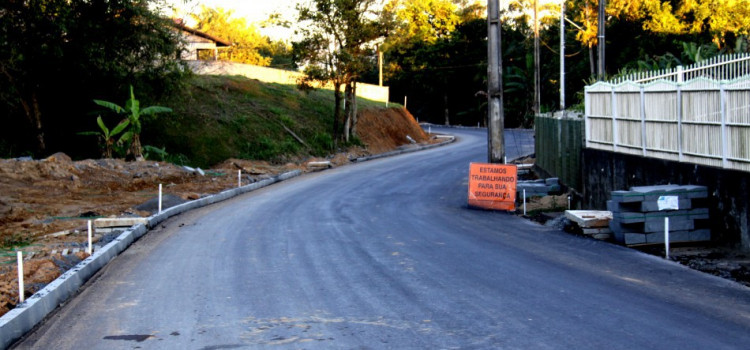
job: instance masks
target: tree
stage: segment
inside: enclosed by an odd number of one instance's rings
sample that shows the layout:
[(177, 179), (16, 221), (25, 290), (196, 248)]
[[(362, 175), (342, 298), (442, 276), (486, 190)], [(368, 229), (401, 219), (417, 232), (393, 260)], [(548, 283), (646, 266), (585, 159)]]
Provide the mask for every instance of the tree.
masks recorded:
[(219, 52), (219, 59), (262, 66), (267, 66), (271, 64), (272, 60), (271, 53), (280, 47), (273, 45), (268, 37), (262, 35), (254, 25), (248, 24), (244, 18), (239, 18), (233, 17), (233, 11), (220, 8), (209, 8), (203, 5), (199, 14), (193, 15), (197, 22), (196, 29), (214, 36), (231, 42), (232, 46)]
[[(124, 114), (126, 118), (118, 124), (128, 128), (128, 130), (123, 136), (126, 140), (130, 142), (129, 152), (136, 160), (140, 161), (144, 160), (140, 138), (142, 127), (141, 117), (144, 116), (154, 115), (160, 113), (171, 113), (172, 109), (160, 106), (151, 106), (143, 108), (140, 107), (140, 101), (135, 98), (133, 86), (130, 86), (130, 97), (122, 107), (112, 102), (101, 100), (93, 100), (98, 105), (107, 108), (118, 114)], [(100, 128), (105, 129), (99, 117)], [(113, 130), (112, 134), (117, 134)]]
[[(377, 20), (381, 13), (374, 8), (377, 0), (312, 0), (307, 4), (297, 6), (298, 18), (301, 25), (298, 34), (302, 35), (303, 39), (293, 43), (293, 50), (298, 62), (305, 67), (305, 78), (300, 82), (302, 86), (310, 87), (313, 83), (332, 84), (334, 92), (333, 137), (335, 145), (339, 138), (342, 97), (341, 86), (347, 86), (348, 94), (348, 111), (346, 124), (356, 112), (355, 101), (356, 81), (366, 69), (372, 48), (371, 44), (384, 35), (383, 22)], [(347, 134), (346, 139), (351, 135)]]
[(132, 83), (137, 82), (138, 88), (150, 96), (157, 96), (168, 91), (184, 75), (182, 66), (176, 59), (180, 48), (177, 35), (169, 20), (159, 17), (151, 10), (150, 5), (158, 5), (158, 1), (130, 0), (6, 0), (0, 11), (0, 62), (0, 103), (5, 127), (0, 132), (5, 140), (17, 145), (19, 149), (30, 148), (40, 155), (52, 147), (73, 152), (77, 145), (70, 141), (81, 126), (77, 121), (88, 116), (80, 114), (81, 110), (90, 110), (90, 100), (96, 96), (108, 98), (127, 88)]

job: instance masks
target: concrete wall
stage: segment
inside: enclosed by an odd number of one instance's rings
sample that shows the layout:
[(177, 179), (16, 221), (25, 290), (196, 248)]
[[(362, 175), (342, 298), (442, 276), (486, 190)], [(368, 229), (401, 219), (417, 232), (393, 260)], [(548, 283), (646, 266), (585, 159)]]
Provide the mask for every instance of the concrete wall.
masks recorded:
[[(253, 79), (269, 83), (287, 84), (296, 85), (298, 80), (304, 76), (303, 73), (253, 65), (222, 61), (188, 61), (188, 64), (193, 71), (198, 74), (215, 75), (241, 75)], [(389, 87), (362, 83), (357, 83), (357, 96), (371, 100), (387, 103), (389, 98)], [(333, 89), (330, 85), (322, 88)]]
[(750, 188), (750, 173), (698, 165), (623, 154), (600, 150), (583, 148), (583, 208), (605, 210), (607, 200), (611, 197), (610, 192), (616, 190), (626, 190), (633, 186), (661, 185), (666, 184), (689, 185), (700, 185), (707, 186), (709, 191), (708, 206), (710, 210), (712, 241), (716, 243), (733, 245), (750, 252), (750, 231), (748, 224), (750, 217), (750, 199), (748, 195)]

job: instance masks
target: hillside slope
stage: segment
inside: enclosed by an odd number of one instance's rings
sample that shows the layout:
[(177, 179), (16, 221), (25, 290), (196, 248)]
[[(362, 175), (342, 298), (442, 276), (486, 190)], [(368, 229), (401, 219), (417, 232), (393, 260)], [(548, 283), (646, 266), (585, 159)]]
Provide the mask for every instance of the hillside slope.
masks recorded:
[[(158, 104), (173, 108), (174, 113), (147, 120), (144, 124), (143, 143), (165, 149), (171, 162), (194, 166), (209, 167), (231, 158), (264, 160), (281, 163), (311, 156), (325, 156), (332, 151), (333, 93), (329, 90), (300, 91), (296, 86), (262, 82), (238, 76), (194, 76), (178, 93)], [(382, 108), (382, 104), (359, 98), (358, 103), (361, 109)], [(295, 138), (298, 137), (304, 141), (304, 145)]]

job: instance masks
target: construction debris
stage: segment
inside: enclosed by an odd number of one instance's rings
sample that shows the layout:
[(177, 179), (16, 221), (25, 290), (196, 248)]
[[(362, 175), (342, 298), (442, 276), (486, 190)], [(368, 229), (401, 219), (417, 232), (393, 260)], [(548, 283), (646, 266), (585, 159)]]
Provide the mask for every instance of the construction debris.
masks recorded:
[(599, 240), (608, 240), (612, 238), (612, 231), (609, 227), (609, 224), (613, 217), (612, 212), (608, 211), (569, 210), (565, 210), (565, 215), (569, 220), (576, 223), (581, 229), (583, 234)]

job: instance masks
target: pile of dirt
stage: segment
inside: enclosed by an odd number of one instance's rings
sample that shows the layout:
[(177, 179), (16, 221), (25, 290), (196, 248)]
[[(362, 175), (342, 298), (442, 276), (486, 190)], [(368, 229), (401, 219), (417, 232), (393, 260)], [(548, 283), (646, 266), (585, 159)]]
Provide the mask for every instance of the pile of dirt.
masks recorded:
[(360, 139), (366, 146), (369, 151), (373, 153), (383, 153), (394, 149), (402, 145), (410, 143), (409, 137), (418, 143), (428, 142), (429, 138), (416, 121), (414, 117), (405, 109), (396, 109), (392, 108), (385, 110), (385, 114), (382, 109), (365, 109), (359, 113), (358, 126), (358, 135)]
[[(229, 159), (209, 169), (195, 169), (162, 162), (147, 161), (130, 163), (120, 159), (93, 159), (74, 161), (65, 154), (58, 153), (42, 160), (23, 158), (0, 160), (0, 249), (0, 280), (0, 316), (16, 305), (19, 300), (14, 248), (21, 249), (28, 260), (24, 263), (25, 295), (30, 296), (86, 256), (87, 221), (99, 217), (150, 216), (152, 211), (141, 205), (157, 197), (159, 184), (163, 185), (163, 195), (179, 201), (189, 201), (236, 187), (239, 170), (244, 185), (293, 170), (316, 171), (323, 168), (307, 166), (312, 162), (329, 161), (333, 167), (344, 165), (359, 157), (390, 151), (411, 143), (406, 135), (421, 143), (432, 143), (406, 109), (369, 109), (359, 112), (358, 136), (368, 148), (354, 147), (326, 158), (299, 159), (285, 164), (275, 164), (264, 161)], [(95, 234), (94, 240), (107, 239), (106, 235)]]

